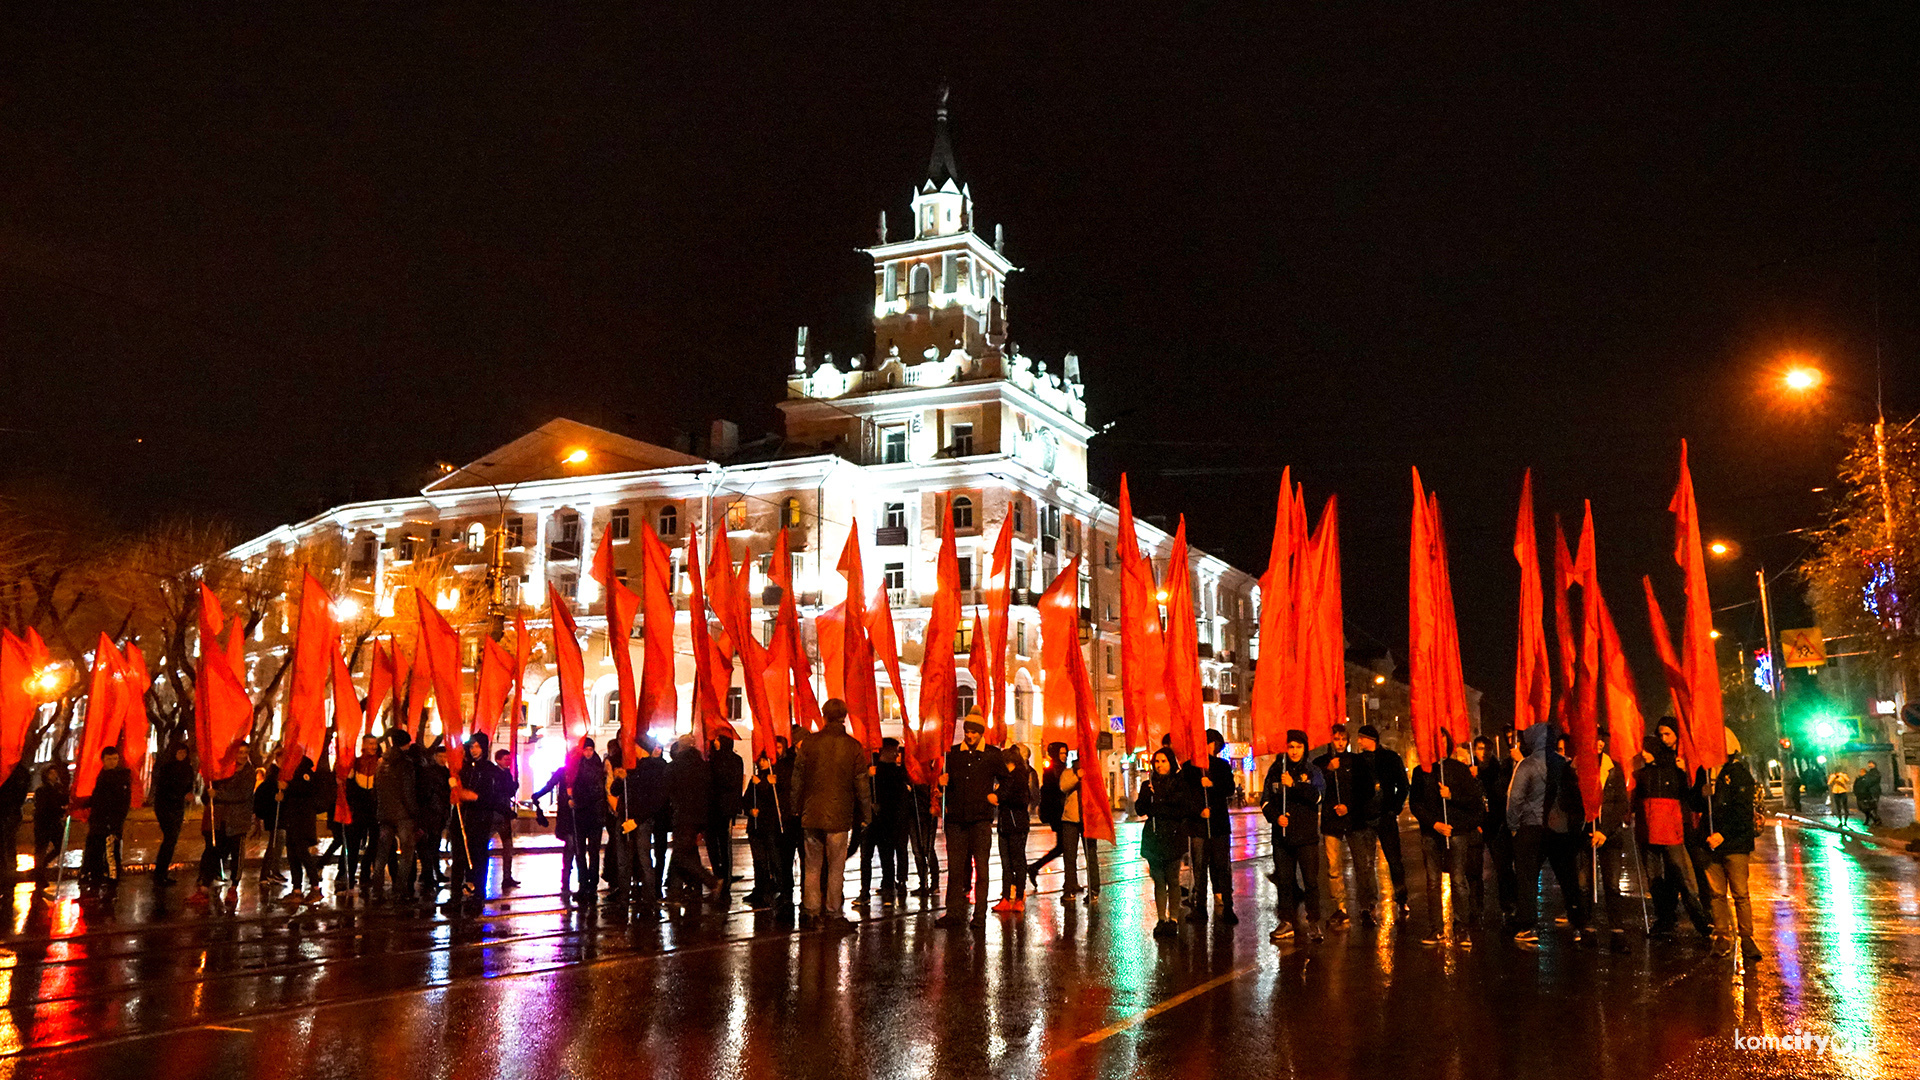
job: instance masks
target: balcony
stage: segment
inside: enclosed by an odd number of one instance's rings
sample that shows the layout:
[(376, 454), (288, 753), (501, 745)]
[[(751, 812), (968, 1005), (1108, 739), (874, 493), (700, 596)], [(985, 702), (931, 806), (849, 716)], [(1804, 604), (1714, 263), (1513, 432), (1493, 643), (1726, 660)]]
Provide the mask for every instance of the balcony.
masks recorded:
[(1212, 659), (1214, 656), (1214, 648), (1210, 643), (1204, 642), (1198, 643), (1198, 657), (1201, 659)]
[(874, 531), (874, 541), (877, 546), (885, 547), (904, 546), (908, 545), (908, 529), (903, 526), (888, 526), (879, 528)]
[(1203, 703), (1219, 703), (1219, 695), (1215, 688), (1208, 686), (1201, 687), (1201, 699)]
[(581, 550), (578, 541), (560, 542), (549, 545), (545, 559), (550, 562), (576, 561), (580, 558)]
[(888, 602), (891, 608), (898, 610), (907, 606), (908, 598), (908, 591), (904, 588), (890, 588), (886, 590)]
[(1219, 703), (1224, 706), (1231, 706), (1236, 707), (1241, 704), (1238, 692), (1224, 692), (1219, 694)]

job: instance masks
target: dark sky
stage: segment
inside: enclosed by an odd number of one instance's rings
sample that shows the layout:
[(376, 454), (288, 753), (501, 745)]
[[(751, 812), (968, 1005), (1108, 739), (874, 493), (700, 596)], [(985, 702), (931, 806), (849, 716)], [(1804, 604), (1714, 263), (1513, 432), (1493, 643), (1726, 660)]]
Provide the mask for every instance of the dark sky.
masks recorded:
[[(8, 12), (0, 46), (0, 473), (57, 480), (133, 519), (185, 508), (263, 527), (416, 480), (437, 459), (466, 460), (557, 414), (660, 440), (723, 416), (771, 431), (797, 324), (839, 355), (868, 351), (866, 245), (882, 208), (899, 220), (927, 158), (934, 87), (953, 82), (955, 152), (982, 221), (1007, 227), (1013, 340), (1048, 361), (1080, 353), (1094, 423), (1119, 422), (1095, 443), (1095, 481), (1110, 489), (1127, 468), (1143, 510), (1188, 514), (1195, 542), (1258, 569), (1280, 465), (1293, 463), (1313, 499), (1342, 495), (1350, 637), (1403, 642), (1409, 464), (1419, 465), (1446, 508), (1469, 679), (1509, 708), (1515, 573), (1508, 549), (1521, 468), (1536, 468), (1543, 514), (1595, 500), (1603, 581), (1636, 654), (1646, 650), (1638, 575), (1676, 587), (1666, 514), (1680, 436), (1693, 439), (1705, 519), (1777, 566), (1795, 558), (1837, 448), (1831, 430), (1864, 407), (1840, 398), (1818, 412), (1781, 408), (1764, 385), (1783, 351), (1803, 349), (1843, 379), (1870, 388), (1879, 344), (1893, 413), (1909, 410), (1920, 333), (1915, 39), (1897, 3), (1624, 17), (1601, 5), (1464, 16), (1458, 5), (1381, 7), (1373, 17), (1231, 5), (1100, 5), (1064, 19), (897, 2), (828, 16), (673, 19), (645, 4), (623, 17), (280, 4), (244, 17)], [(1722, 605), (1751, 598), (1750, 580), (1730, 568), (1716, 580)]]

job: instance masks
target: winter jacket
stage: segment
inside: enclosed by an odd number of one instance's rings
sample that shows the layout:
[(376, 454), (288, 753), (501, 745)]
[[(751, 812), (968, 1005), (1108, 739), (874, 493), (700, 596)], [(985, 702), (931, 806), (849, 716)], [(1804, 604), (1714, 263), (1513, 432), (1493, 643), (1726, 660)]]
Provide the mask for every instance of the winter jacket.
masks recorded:
[[(311, 759), (303, 756), (284, 790), (280, 792), (279, 827), (292, 841), (310, 840), (316, 835), (315, 816), (320, 808), (317, 799), (315, 768)], [(278, 788), (278, 778), (276, 773), (269, 773), (268, 784)]]
[(394, 824), (418, 820), (420, 816), (419, 778), (417, 765), (412, 754), (405, 747), (391, 747), (383, 755), (375, 774), (374, 788), (377, 819), (382, 824)]
[[(1232, 821), (1229, 809), (1234, 783), (1232, 766), (1223, 759), (1211, 755), (1197, 762), (1189, 763), (1182, 771), (1183, 777), (1189, 779), (1190, 793), (1195, 803), (1190, 823), (1190, 835), (1197, 837), (1230, 837)], [(1203, 775), (1212, 781), (1212, 787), (1208, 788), (1199, 783)], [(1208, 817), (1202, 817), (1200, 813), (1203, 809), (1211, 811)]]
[(1642, 763), (1636, 772), (1632, 801), (1634, 816), (1641, 840), (1648, 843), (1665, 842), (1677, 843), (1683, 841), (1651, 835), (1649, 831), (1663, 829), (1663, 821), (1682, 821), (1693, 800), (1693, 794), (1688, 779), (1677, 763), (1677, 752), (1660, 742), (1657, 734), (1645, 737), (1644, 748), (1655, 759), (1650, 763)]
[(628, 773), (625, 783), (628, 812), (633, 820), (641, 822), (666, 819), (668, 811), (668, 762), (657, 754), (638, 759)]
[[(1323, 755), (1314, 762), (1326, 779), (1322, 801), (1321, 830), (1324, 835), (1344, 837), (1356, 829), (1372, 826), (1374, 820), (1372, 811), (1376, 804), (1375, 782), (1362, 753), (1344, 752)], [(1346, 814), (1339, 814), (1335, 808), (1345, 806)]]
[(871, 789), (867, 778), (868, 751), (847, 732), (843, 721), (828, 721), (819, 731), (807, 736), (796, 756), (792, 776), (792, 791), (803, 828), (832, 833), (871, 823), (874, 813)]
[(1192, 786), (1177, 773), (1166, 777), (1151, 775), (1142, 784), (1135, 798), (1135, 814), (1145, 819), (1141, 841), (1141, 854), (1150, 862), (1169, 862), (1179, 859), (1185, 852), (1190, 820), (1196, 809)]
[(1626, 787), (1624, 770), (1612, 761), (1612, 757), (1603, 755), (1600, 759), (1600, 767), (1603, 774), (1599, 813), (1593, 825), (1611, 842), (1632, 826), (1632, 808)]
[[(1277, 757), (1267, 771), (1261, 795), (1261, 811), (1277, 834), (1275, 841), (1293, 848), (1318, 844), (1320, 839), (1319, 821), (1320, 815), (1319, 805), (1325, 786), (1325, 779), (1319, 768), (1305, 758), (1296, 763), (1283, 754)], [(1282, 773), (1292, 773), (1292, 786), (1281, 783)], [(1283, 830), (1276, 821), (1284, 813), (1289, 823)]]
[(477, 798), (466, 804), (468, 809), (489, 814), (507, 815), (510, 811), (511, 777), (508, 771), (482, 756), (479, 760), (468, 758), (463, 761), (460, 776), (460, 786), (476, 794)]
[(1507, 798), (1514, 762), (1503, 756), (1494, 753), (1485, 762), (1476, 762), (1477, 776), (1488, 806), (1488, 816), (1482, 830), (1489, 833), (1507, 828)]
[(124, 766), (101, 770), (98, 774), (93, 791), (87, 802), (89, 831), (96, 833), (104, 832), (117, 833), (121, 831), (132, 803), (132, 772)]
[(749, 835), (759, 837), (776, 835), (781, 827), (777, 782), (770, 764), (768, 768), (757, 768), (746, 789), (743, 799), (743, 807), (747, 813), (747, 830)]
[(43, 783), (34, 793), (34, 833), (36, 845), (42, 847), (59, 841), (66, 821), (70, 794), (70, 786)]
[(1871, 769), (1863, 773), (1855, 782), (1854, 793), (1858, 802), (1864, 807), (1877, 803), (1882, 797), (1882, 779), (1879, 770)]
[(772, 768), (782, 815), (781, 826), (783, 830), (796, 830), (800, 828), (800, 805), (793, 786), (793, 775), (798, 756), (796, 750), (790, 747), (774, 760)]
[(18, 763), (8, 776), (4, 784), (0, 784), (0, 822), (11, 821), (16, 827), (23, 817), (24, 808), (31, 786), (32, 772), (25, 763)]
[(380, 759), (373, 755), (364, 755), (355, 759), (353, 767), (344, 781), (345, 801), (354, 826), (371, 826), (378, 823), (378, 800), (373, 786)]
[(1377, 786), (1376, 824), (1382, 828), (1398, 828), (1397, 819), (1406, 805), (1410, 792), (1409, 772), (1403, 756), (1381, 744), (1373, 751), (1363, 753), (1369, 771)]
[(963, 742), (947, 753), (945, 770), (947, 777), (945, 818), (950, 825), (962, 825), (997, 819), (996, 806), (988, 801), (988, 795), (997, 795), (1004, 769), (1000, 765), (1001, 754), (998, 748), (984, 743), (979, 750), (968, 750)]
[(912, 786), (905, 766), (898, 762), (882, 762), (875, 766), (871, 780), (875, 809), (873, 821), (876, 827), (883, 830), (903, 827), (912, 818)]
[(1548, 783), (1545, 807), (1545, 825), (1552, 832), (1564, 834), (1578, 829), (1585, 819), (1584, 801), (1576, 771), (1571, 760), (1554, 752), (1549, 752), (1547, 759)]
[(152, 802), (156, 816), (162, 820), (176, 820), (182, 817), (195, 789), (196, 772), (190, 759), (175, 759), (170, 750), (154, 771), (152, 787)]
[(999, 802), (997, 806), (996, 825), (998, 829), (1025, 832), (1029, 827), (1029, 770), (1012, 754), (1003, 754), (998, 777)]
[(715, 749), (707, 761), (711, 784), (708, 820), (710, 825), (727, 828), (740, 813), (745, 782), (745, 763), (737, 752), (727, 748)]
[(1507, 823), (1510, 829), (1546, 825), (1550, 751), (1547, 747), (1552, 730), (1548, 724), (1535, 724), (1520, 732), (1520, 742), (1525, 756), (1513, 769), (1507, 796)]
[(1061, 788), (1061, 776), (1066, 770), (1065, 765), (1057, 765), (1049, 759), (1046, 766), (1040, 788), (1038, 815), (1042, 823), (1056, 829), (1060, 826), (1065, 805), (1066, 797)]
[[(1448, 758), (1438, 762), (1438, 778), (1434, 768), (1423, 768), (1413, 773), (1409, 787), (1410, 805), (1423, 836), (1442, 838), (1435, 826), (1443, 821), (1450, 826), (1452, 838), (1477, 841), (1487, 815), (1485, 796), (1478, 779), (1467, 764)], [(1442, 799), (1439, 788), (1444, 785), (1448, 790), (1447, 798)]]
[(213, 807), (216, 830), (221, 835), (232, 837), (245, 837), (253, 824), (252, 798), (254, 791), (254, 778), (252, 770), (243, 764), (228, 778), (215, 782), (213, 786)]
[(452, 772), (445, 764), (436, 764), (426, 758), (419, 764), (417, 776), (417, 797), (421, 816), (419, 824), (430, 832), (450, 824), (452, 790)]
[(552, 773), (547, 782), (531, 796), (535, 803), (550, 792), (554, 792), (556, 805), (554, 835), (563, 840), (576, 836), (572, 800), (568, 786), (568, 768), (564, 766)]
[[(568, 796), (572, 806), (572, 817), (579, 836), (590, 837), (605, 826), (609, 816), (608, 789), (608, 773), (604, 759), (593, 753), (581, 755), (576, 763), (568, 789)], [(703, 784), (699, 806), (704, 817), (705, 792)], [(692, 827), (699, 828), (701, 818), (697, 817)], [(697, 753), (684, 756), (698, 760)]]
[(1709, 850), (1713, 857), (1752, 854), (1757, 837), (1756, 809), (1756, 782), (1744, 758), (1733, 757), (1722, 766), (1714, 783), (1711, 798), (1711, 829), (1723, 837), (1721, 844)]

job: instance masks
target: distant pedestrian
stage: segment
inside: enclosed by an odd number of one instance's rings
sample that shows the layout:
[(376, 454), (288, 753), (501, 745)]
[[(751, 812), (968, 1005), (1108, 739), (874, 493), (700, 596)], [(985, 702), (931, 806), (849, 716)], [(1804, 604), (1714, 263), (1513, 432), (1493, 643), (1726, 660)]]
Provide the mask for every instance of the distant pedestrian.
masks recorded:
[(1839, 766), (1828, 776), (1828, 790), (1834, 817), (1844, 826), (1850, 821), (1850, 809), (1849, 804), (1854, 785), (1853, 777), (1843, 766)]
[(1880, 825), (1879, 806), (1882, 795), (1882, 778), (1876, 762), (1869, 762), (1861, 771), (1854, 784), (1854, 794), (1862, 815), (1863, 826), (1871, 827)]
[(1140, 846), (1153, 882), (1157, 919), (1153, 933), (1156, 938), (1178, 937), (1180, 895), (1179, 868), (1187, 847), (1188, 823), (1194, 812), (1191, 786), (1181, 779), (1178, 759), (1171, 747), (1163, 746), (1154, 751), (1151, 773), (1143, 782), (1135, 798), (1135, 813), (1145, 819)]

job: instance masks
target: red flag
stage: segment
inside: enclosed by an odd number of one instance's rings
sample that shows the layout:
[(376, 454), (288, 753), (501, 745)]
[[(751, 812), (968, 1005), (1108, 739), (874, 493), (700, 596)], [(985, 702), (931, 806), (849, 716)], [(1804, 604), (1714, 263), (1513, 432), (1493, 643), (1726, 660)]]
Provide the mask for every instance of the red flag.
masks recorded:
[(298, 772), (300, 758), (309, 753), (318, 753), (325, 740), (328, 683), (331, 673), (330, 657), (338, 638), (333, 612), (333, 599), (310, 571), (304, 571), (292, 659), (293, 668), (281, 743), (290, 750), (281, 754), (280, 779), (290, 782)]
[(531, 641), (526, 629), (523, 615), (516, 606), (515, 621), (516, 637), (511, 697), (508, 716), (510, 727), (510, 769), (517, 780), (517, 772), (520, 761), (520, 732), (525, 725), (524, 704), (524, 692), (525, 674), (530, 656)]
[(9, 777), (22, 757), (26, 736), (38, 707), (30, 684), (35, 674), (28, 656), (26, 643), (7, 629), (0, 628), (0, 777)]
[(425, 711), (431, 688), (431, 669), (425, 646), (424, 639), (416, 642), (416, 653), (411, 657), (400, 651), (396, 641), (395, 653), (398, 667), (409, 672), (406, 708), (407, 714), (407, 725), (417, 741), (424, 736)]
[[(238, 757), (229, 753), (234, 743), (244, 739), (250, 732), (253, 719), (253, 704), (242, 683), (240, 672), (218, 640), (221, 618), (217, 599), (203, 587), (200, 621), (200, 652), (196, 674), (196, 709), (203, 715), (198, 719), (202, 775), (210, 782), (228, 779), (238, 767)], [(236, 620), (230, 638), (237, 642), (243, 635), (244, 627)]]
[(878, 751), (880, 742), (880, 731), (877, 688), (875, 680), (873, 646), (868, 638), (863, 566), (856, 522), (851, 528), (837, 569), (847, 580), (844, 621), (842, 627), (844, 638), (845, 687), (843, 695), (856, 735), (869, 751)]
[(669, 553), (650, 523), (642, 523), (643, 577), (641, 598), (644, 638), (642, 676), (638, 692), (636, 728), (651, 733), (661, 729), (669, 740), (677, 729), (679, 704), (674, 666), (674, 637), (676, 617), (673, 596), (672, 566)]
[(793, 708), (793, 666), (789, 654), (789, 635), (776, 614), (770, 630), (771, 641), (767, 651), (764, 681), (771, 737), (790, 737), (790, 729), (798, 723)]
[(708, 565), (710, 602), (720, 619), (732, 651), (739, 655), (742, 671), (743, 695), (752, 717), (752, 756), (756, 761), (763, 752), (771, 758), (777, 755), (773, 737), (786, 732), (776, 728), (767, 686), (767, 652), (754, 634), (750, 602), (750, 558), (743, 558), (736, 573), (724, 531), (715, 531)]
[[(1157, 587), (1150, 562), (1140, 551), (1127, 482), (1124, 473), (1121, 480), (1119, 537), (1121, 585), (1122, 690), (1126, 716), (1126, 737), (1128, 750), (1157, 749), (1161, 737), (1170, 731), (1170, 703), (1167, 695), (1165, 639)], [(1260, 700), (1256, 681), (1253, 702)]]
[(197, 622), (199, 654), (195, 670), (194, 703), (195, 717), (193, 739), (199, 754), (202, 774), (210, 776), (214, 764), (224, 753), (224, 748), (215, 743), (211, 729), (212, 709), (209, 698), (212, 690), (207, 664), (210, 655), (218, 655), (223, 662), (225, 657), (218, 639), (224, 620), (217, 597), (203, 581), (200, 583)]
[(1698, 760), (1691, 747), (1690, 734), (1693, 729), (1692, 717), (1691, 690), (1683, 665), (1673, 646), (1668, 624), (1659, 605), (1650, 577), (1643, 577), (1643, 581), (1654, 645), (1669, 688), (1675, 717), (1679, 722), (1680, 755), (1690, 761)]
[[(1644, 719), (1637, 701), (1635, 682), (1608, 608), (1597, 588), (1593, 599), (1598, 609), (1601, 628), (1603, 691), (1608, 721), (1608, 738), (1616, 764), (1630, 761), (1640, 750), (1644, 734)], [(1624, 769), (1628, 789), (1633, 786), (1633, 770)]]
[(972, 616), (972, 631), (970, 636), (967, 668), (975, 686), (975, 711), (980, 711), (985, 699), (990, 678), (990, 670), (987, 656), (986, 629), (983, 617), (976, 606)]
[(687, 569), (690, 591), (690, 644), (694, 655), (695, 675), (693, 710), (693, 727), (702, 756), (707, 754), (710, 740), (731, 731), (728, 721), (722, 678), (716, 663), (715, 650), (710, 631), (699, 552), (697, 529), (690, 532), (686, 548)]
[(490, 637), (483, 637), (481, 643), (481, 655), (476, 682), (476, 691), (474, 703), (474, 730), (497, 745), (498, 733), (512, 672), (512, 659), (501, 645)]
[(779, 630), (788, 662), (792, 715), (808, 732), (819, 731), (822, 721), (819, 702), (813, 690), (811, 663), (806, 651), (799, 621), (788, 532), (783, 526), (777, 537), (771, 575), (782, 591), (778, 612)]
[[(1303, 631), (1306, 635), (1304, 724), (1310, 747), (1331, 742), (1333, 723), (1344, 721), (1346, 709), (1345, 674), (1345, 651), (1337, 499), (1329, 495), (1310, 545), (1308, 564), (1311, 570), (1312, 600), (1306, 607)], [(1284, 733), (1280, 750), (1284, 751)]]
[(384, 646), (378, 641), (373, 642), (373, 651), (368, 673), (368, 693), (364, 708), (365, 728), (371, 733), (377, 730), (382, 708), (395, 686), (395, 655), (398, 647), (390, 640)]
[[(416, 587), (414, 591), (421, 628), (421, 638), (418, 662), (428, 669), (432, 682), (433, 694), (447, 745), (455, 749), (465, 738), (465, 724), (461, 696), (462, 669), (459, 635), (435, 607), (425, 591)], [(458, 763), (457, 753), (450, 749), (449, 758)]]
[(1166, 681), (1171, 717), (1172, 748), (1182, 760), (1191, 760), (1205, 748), (1205, 720), (1200, 688), (1196, 615), (1194, 611), (1185, 524), (1183, 514), (1178, 521), (1167, 573)]
[[(909, 720), (907, 703), (905, 699), (892, 612), (886, 587), (876, 589), (869, 609), (867, 633), (875, 658), (885, 670), (899, 707), (901, 719), (902, 745), (908, 758), (912, 759), (911, 735), (915, 725)], [(910, 774), (917, 775), (924, 772), (924, 766), (917, 766), (910, 760), (905, 763)], [(913, 781), (923, 782), (924, 778)]]
[(1711, 772), (1726, 760), (1723, 702), (1712, 632), (1712, 610), (1708, 592), (1699, 519), (1685, 441), (1681, 445), (1679, 481), (1669, 509), (1675, 516), (1675, 561), (1681, 568), (1685, 583), (1686, 602), (1681, 661), (1691, 698), (1690, 740), (1698, 755), (1690, 761), (1692, 767), (1705, 767)]
[(78, 800), (90, 797), (102, 765), (101, 754), (106, 747), (118, 745), (123, 712), (121, 698), (124, 679), (120, 655), (104, 631), (97, 642), (91, 670), (87, 706), (71, 792), (72, 799)]
[(1112, 814), (1098, 748), (1098, 711), (1079, 640), (1079, 578), (1080, 558), (1077, 554), (1052, 582), (1037, 603), (1040, 613), (1046, 743), (1072, 741), (1078, 746), (1078, 761), (1082, 782), (1082, 823), (1085, 836), (1114, 842)]
[[(1299, 688), (1296, 601), (1300, 593), (1293, 576), (1295, 571), (1293, 488), (1289, 468), (1284, 470), (1275, 514), (1268, 567), (1260, 579), (1259, 652), (1251, 688), (1250, 711), (1252, 753), (1258, 756), (1279, 753), (1285, 750), (1286, 733), (1296, 718)], [(1123, 532), (1128, 523), (1123, 516)]]
[(124, 710), (120, 740), (123, 761), (132, 773), (136, 805), (146, 788), (149, 717), (145, 700), (145, 692), (151, 685), (151, 678), (141, 650), (136, 642), (129, 642), (125, 653), (127, 678), (124, 693)]
[(1471, 721), (1466, 702), (1462, 660), (1443, 521), (1438, 496), (1430, 497), (1431, 522), (1435, 541), (1436, 563), (1436, 613), (1439, 619), (1439, 634), (1437, 640), (1438, 673), (1443, 680), (1441, 702), (1444, 707), (1445, 728), (1455, 745), (1461, 745), (1471, 739)]
[(640, 597), (617, 576), (613, 563), (611, 530), (603, 530), (591, 573), (606, 591), (605, 610), (610, 654), (616, 670), (618, 702), (618, 730), (616, 738), (623, 764), (637, 761), (634, 739), (635, 719), (639, 698), (630, 648), (634, 619), (640, 606)]
[(1515, 680), (1514, 728), (1518, 731), (1548, 720), (1551, 707), (1551, 679), (1544, 629), (1544, 601), (1538, 553), (1530, 468), (1524, 475), (1513, 550), (1521, 571), (1518, 640)]
[(352, 783), (360, 735), (366, 725), (364, 712), (355, 691), (347, 664), (337, 644), (332, 657), (332, 683), (336, 737), (335, 762), (336, 788), (335, 821), (344, 824), (353, 824), (351, 811), (346, 796), (347, 786)]
[(1444, 757), (1439, 732), (1445, 727), (1438, 664), (1438, 623), (1436, 585), (1434, 570), (1436, 542), (1429, 503), (1416, 466), (1413, 470), (1414, 501), (1412, 513), (1409, 572), (1409, 715), (1419, 767), (1430, 766)]
[(987, 596), (988, 606), (988, 696), (984, 703), (983, 712), (987, 719), (986, 741), (997, 746), (1004, 746), (1008, 737), (1006, 717), (1009, 692), (1007, 674), (1007, 647), (1010, 612), (1012, 565), (1012, 516), (1010, 511), (1003, 517), (993, 550)]
[(567, 745), (570, 763), (577, 740), (586, 734), (588, 729), (588, 714), (585, 693), (584, 665), (576, 625), (566, 599), (548, 582), (548, 601), (551, 614), (555, 662), (558, 676), (562, 717), (563, 737)]
[(815, 620), (815, 630), (821, 655), (825, 693), (830, 698), (845, 700), (845, 604), (838, 604), (824, 610)]
[(1554, 518), (1555, 550), (1555, 583), (1554, 602), (1557, 655), (1560, 675), (1560, 695), (1553, 705), (1553, 719), (1564, 728), (1574, 689), (1576, 654), (1567, 592), (1576, 578), (1575, 561), (1569, 549), (1558, 514)]
[(1598, 820), (1601, 780), (1598, 767), (1601, 625), (1598, 597), (1597, 558), (1591, 504), (1587, 500), (1574, 570), (1582, 591), (1582, 638), (1576, 669), (1574, 704), (1569, 710), (1570, 747), (1588, 821)]
[(938, 501), (942, 539), (936, 562), (936, 592), (929, 605), (929, 616), (923, 639), (917, 727), (909, 729), (916, 737), (908, 740), (908, 753), (926, 762), (938, 757), (951, 744), (955, 723), (957, 680), (954, 643), (961, 623), (960, 587), (955, 534), (944, 497)]

